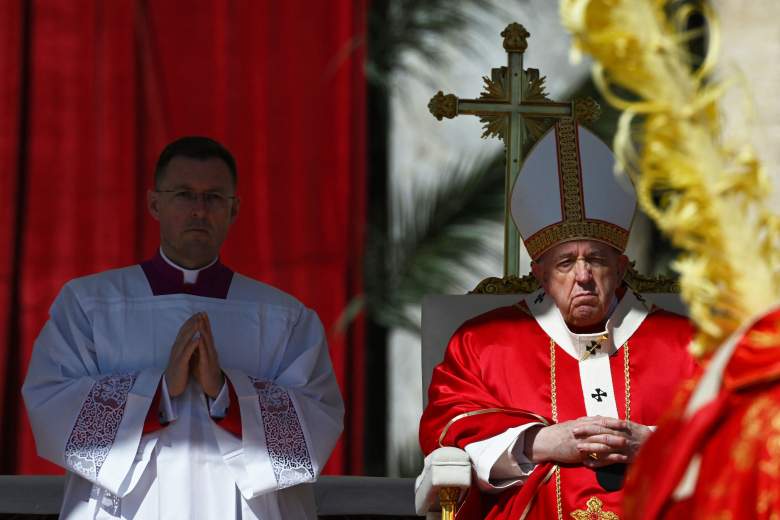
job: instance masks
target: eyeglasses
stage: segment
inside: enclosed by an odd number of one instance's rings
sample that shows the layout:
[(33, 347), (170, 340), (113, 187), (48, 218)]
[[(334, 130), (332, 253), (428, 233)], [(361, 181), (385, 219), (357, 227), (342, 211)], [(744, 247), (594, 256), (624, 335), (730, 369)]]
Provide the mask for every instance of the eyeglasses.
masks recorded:
[(171, 199), (173, 204), (183, 208), (191, 208), (196, 206), (201, 199), (205, 207), (210, 210), (221, 209), (226, 209), (231, 201), (235, 200), (237, 197), (224, 195), (218, 192), (197, 192), (190, 190), (154, 190), (158, 193), (168, 193), (172, 194)]

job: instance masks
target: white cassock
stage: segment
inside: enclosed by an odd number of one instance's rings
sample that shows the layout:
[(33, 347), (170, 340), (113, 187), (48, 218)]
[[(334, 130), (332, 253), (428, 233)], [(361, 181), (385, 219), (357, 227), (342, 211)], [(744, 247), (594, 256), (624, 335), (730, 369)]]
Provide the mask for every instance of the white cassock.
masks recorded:
[[(301, 484), (315, 481), (342, 430), (343, 405), (330, 361), (323, 328), (315, 313), (281, 291), (234, 273), (225, 299), (181, 294), (154, 295), (141, 266), (137, 265), (71, 281), (64, 287), (51, 308), (50, 318), (37, 339), (23, 391), (39, 454), (68, 470), (61, 518), (210, 519), (281, 519), (316, 518), (312, 488)], [(212, 417), (211, 404), (193, 379), (183, 394), (173, 399), (162, 392), (161, 411), (172, 422), (155, 432), (143, 434), (144, 422), (169, 360), (169, 352), (182, 323), (197, 311), (208, 313), (220, 363), (237, 396), (241, 419), (241, 438), (223, 429)], [(225, 403), (228, 393), (224, 389), (218, 401)]]

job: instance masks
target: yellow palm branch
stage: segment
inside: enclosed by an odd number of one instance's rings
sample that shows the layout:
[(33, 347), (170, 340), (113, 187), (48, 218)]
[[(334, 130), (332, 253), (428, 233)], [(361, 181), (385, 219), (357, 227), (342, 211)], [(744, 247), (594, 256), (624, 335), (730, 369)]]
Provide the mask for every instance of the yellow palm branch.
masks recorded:
[[(775, 303), (780, 297), (779, 218), (769, 210), (767, 193), (770, 189), (761, 166), (750, 144), (726, 145), (721, 133), (721, 116), (718, 103), (727, 85), (713, 81), (709, 76), (714, 64), (719, 37), (716, 16), (705, 6), (702, 11), (709, 28), (709, 51), (702, 65), (695, 71), (685, 45), (696, 33), (684, 30), (685, 22), (694, 10), (689, 6), (673, 8), (676, 3), (659, 0), (562, 0), (560, 6), (563, 23), (572, 32), (574, 50), (594, 57), (594, 79), (606, 100), (623, 111), (614, 145), (619, 168), (633, 176), (641, 207), (684, 253), (673, 265), (680, 274), (681, 292), (700, 331), (691, 348), (697, 356), (710, 353), (741, 324)], [(616, 91), (629, 92), (631, 97), (619, 96)]]

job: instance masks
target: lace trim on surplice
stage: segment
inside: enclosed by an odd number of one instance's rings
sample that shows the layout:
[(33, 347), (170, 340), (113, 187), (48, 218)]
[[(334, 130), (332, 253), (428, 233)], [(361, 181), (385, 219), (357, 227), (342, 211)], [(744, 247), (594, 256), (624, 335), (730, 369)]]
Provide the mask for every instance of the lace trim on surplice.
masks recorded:
[(82, 406), (65, 448), (65, 463), (69, 469), (88, 479), (95, 480), (108, 455), (116, 437), (124, 412), (128, 394), (136, 379), (136, 374), (123, 374), (104, 377), (94, 383)]
[(314, 470), (302, 427), (290, 395), (285, 389), (270, 382), (249, 377), (258, 395), (268, 452), (279, 490), (305, 482), (310, 481), (314, 478)]

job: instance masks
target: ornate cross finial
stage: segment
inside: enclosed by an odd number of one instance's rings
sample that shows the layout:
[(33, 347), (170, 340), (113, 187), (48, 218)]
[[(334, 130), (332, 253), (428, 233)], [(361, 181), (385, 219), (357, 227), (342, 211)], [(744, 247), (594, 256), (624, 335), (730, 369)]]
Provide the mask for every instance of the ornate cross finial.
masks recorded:
[(455, 117), (457, 114), (458, 102), (458, 98), (453, 94), (444, 95), (442, 91), (438, 91), (436, 95), (431, 99), (428, 105), (429, 110), (436, 119), (440, 121), (445, 117), (450, 119)]
[(515, 22), (507, 26), (500, 34), (504, 38), (503, 47), (507, 52), (518, 52), (523, 53), (527, 48), (527, 38), (530, 37), (530, 33), (520, 24)]

